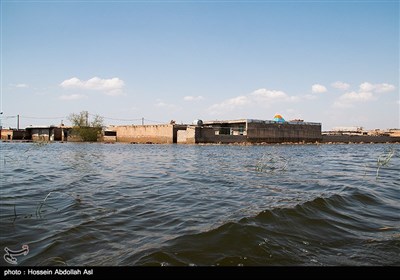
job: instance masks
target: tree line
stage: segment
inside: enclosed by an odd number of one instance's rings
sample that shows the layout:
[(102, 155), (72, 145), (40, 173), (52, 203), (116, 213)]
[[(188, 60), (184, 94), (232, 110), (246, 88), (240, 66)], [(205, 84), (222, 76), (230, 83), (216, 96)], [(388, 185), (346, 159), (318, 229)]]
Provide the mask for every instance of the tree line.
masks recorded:
[(79, 113), (73, 113), (68, 116), (68, 118), (71, 123), (73, 127), (71, 133), (72, 136), (78, 136), (84, 141), (92, 142), (96, 142), (101, 135), (102, 130), (104, 126), (104, 120), (102, 116), (96, 115), (92, 115), (87, 111), (82, 111)]

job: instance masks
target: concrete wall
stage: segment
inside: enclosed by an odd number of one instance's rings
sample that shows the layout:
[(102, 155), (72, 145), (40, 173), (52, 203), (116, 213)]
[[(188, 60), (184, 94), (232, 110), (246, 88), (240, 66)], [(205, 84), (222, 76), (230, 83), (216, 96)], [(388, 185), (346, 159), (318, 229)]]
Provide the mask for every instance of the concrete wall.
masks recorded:
[(177, 143), (180, 144), (187, 144), (187, 130), (181, 130), (177, 131)]
[(110, 129), (117, 132), (117, 142), (140, 143), (146, 143), (169, 144), (174, 143), (174, 129), (173, 125), (132, 125), (128, 126), (118, 126), (110, 127)]
[(15, 140), (30, 140), (31, 138), (30, 134), (24, 129), (20, 129), (18, 130), (17, 129), (13, 130), (13, 132), (12, 139)]
[(64, 141), (64, 129), (60, 127), (54, 127), (52, 131), (52, 135), (51, 140), (54, 141)]
[(214, 138), (215, 143), (229, 144), (230, 143), (241, 143), (248, 142), (247, 139), (247, 137), (243, 135), (227, 135), (222, 134), (218, 135), (215, 135)]
[(185, 130), (181, 130), (177, 132), (177, 143), (186, 144), (207, 143), (216, 143), (216, 136), (213, 128), (209, 127), (192, 126), (188, 126)]
[[(54, 127), (40, 127), (35, 128), (31, 128), (16, 130), (10, 130), (12, 134), (5, 135), (2, 129), (2, 137), (1, 135), (2, 140), (16, 140), (49, 141), (62, 141), (66, 140), (68, 132), (68, 128)], [(11, 135), (11, 139), (8, 139), (8, 135)]]
[(178, 143), (178, 133), (181, 133), (181, 135), (183, 134), (180, 132), (184, 131), (185, 132), (187, 128), (187, 125), (182, 125), (174, 124), (173, 127), (173, 143)]
[(278, 123), (273, 121), (251, 120), (242, 119), (244, 120), (227, 121), (205, 122), (205, 123), (214, 127), (217, 133), (214, 137), (214, 143), (229, 143), (242, 142), (259, 143), (272, 143), (295, 142), (318, 142), (322, 141), (321, 128), (321, 124), (317, 123), (291, 122)]
[(101, 139), (103, 142), (112, 143), (117, 141), (117, 137), (115, 136), (102, 136), (102, 139)]
[(224, 143), (222, 144), (235, 143), (246, 142), (246, 136), (240, 135), (215, 135), (216, 131), (214, 128), (210, 127), (188, 126), (186, 131), (178, 131), (178, 143), (194, 144), (199, 143)]
[[(216, 137), (214, 129), (211, 127), (194, 127), (195, 133), (195, 143), (215, 143), (216, 141)], [(192, 127), (188, 127), (188, 130), (193, 129)]]
[(71, 129), (70, 127), (57, 127), (52, 126), (48, 127), (30, 127), (26, 128), (25, 133), (24, 139), (28, 139), (34, 141), (67, 141), (70, 133)]
[(315, 124), (306, 124), (308, 123), (301, 124), (279, 123), (257, 123), (249, 122), (247, 130), (247, 137), (249, 142), (264, 142), (271, 143), (294, 142), (311, 142), (322, 141), (321, 129), (321, 125)]
[[(248, 122), (246, 127), (246, 121), (243, 122), (230, 124), (230, 123), (217, 124), (215, 127), (201, 126), (171, 125), (172, 124), (158, 125), (143, 125), (117, 126), (109, 127), (110, 130), (116, 131), (116, 135), (117, 142), (139, 143), (162, 143), (166, 144), (177, 143), (195, 144), (196, 143), (225, 143), (262, 142), (271, 143), (294, 142), (311, 142), (322, 141), (321, 128), (321, 124), (310, 124), (304, 123), (298, 124), (267, 122)], [(245, 135), (241, 135), (217, 134), (221, 131), (221, 127), (226, 127), (224, 126), (229, 125), (228, 129), (235, 129), (233, 131), (240, 126), (246, 128)]]

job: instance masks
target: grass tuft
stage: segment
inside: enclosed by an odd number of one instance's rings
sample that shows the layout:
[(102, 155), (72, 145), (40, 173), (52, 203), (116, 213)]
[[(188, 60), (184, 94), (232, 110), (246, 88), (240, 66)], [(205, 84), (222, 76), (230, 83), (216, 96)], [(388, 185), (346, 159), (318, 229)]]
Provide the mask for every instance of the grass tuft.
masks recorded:
[(388, 165), (391, 159), (395, 153), (395, 151), (392, 146), (387, 154), (379, 156), (377, 162), (376, 179), (380, 178), (379, 177), (379, 174), (380, 168)]
[(256, 171), (261, 172), (271, 173), (276, 172), (284, 171), (287, 169), (288, 163), (288, 159), (282, 156), (270, 153), (264, 153), (260, 160), (257, 162), (256, 167)]

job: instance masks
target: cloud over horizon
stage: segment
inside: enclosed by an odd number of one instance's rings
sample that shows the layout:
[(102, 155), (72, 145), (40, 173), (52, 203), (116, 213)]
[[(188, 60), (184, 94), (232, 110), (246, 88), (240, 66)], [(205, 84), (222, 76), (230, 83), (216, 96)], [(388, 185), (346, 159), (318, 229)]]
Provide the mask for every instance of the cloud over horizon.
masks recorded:
[(353, 91), (345, 93), (342, 95), (334, 102), (333, 107), (338, 108), (350, 108), (354, 107), (354, 103), (366, 102), (376, 100), (379, 98), (379, 95), (376, 95), (376, 93), (381, 93), (394, 91), (396, 88), (394, 85), (385, 83), (376, 84), (372, 84), (368, 82), (365, 82), (359, 85), (359, 91)]
[(207, 110), (212, 114), (224, 113), (227, 112), (232, 111), (238, 108), (247, 106), (247, 105), (268, 107), (270, 105), (274, 103), (281, 102), (291, 102), (298, 101), (300, 98), (296, 96), (290, 96), (283, 91), (275, 90), (271, 90), (264, 88), (260, 88), (246, 95), (237, 96), (212, 105)]
[(86, 81), (74, 77), (63, 81), (60, 84), (60, 86), (67, 89), (79, 89), (92, 90), (101, 91), (105, 93), (106, 95), (115, 96), (122, 94), (122, 89), (125, 85), (124, 81), (116, 77), (108, 79), (102, 79), (98, 77), (94, 77)]
[(87, 98), (87, 96), (86, 95), (78, 94), (72, 94), (70, 95), (62, 95), (58, 98), (61, 100), (70, 101), (75, 100), (79, 100)]

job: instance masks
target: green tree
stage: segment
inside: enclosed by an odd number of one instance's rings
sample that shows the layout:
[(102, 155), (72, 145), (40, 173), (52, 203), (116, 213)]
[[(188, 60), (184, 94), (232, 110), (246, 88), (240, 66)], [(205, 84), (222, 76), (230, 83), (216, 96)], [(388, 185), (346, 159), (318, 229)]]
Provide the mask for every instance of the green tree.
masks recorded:
[(101, 133), (104, 122), (102, 117), (98, 115), (94, 115), (92, 120), (89, 119), (90, 114), (86, 111), (82, 111), (79, 113), (74, 113), (70, 114), (68, 118), (73, 126), (72, 134), (78, 135), (83, 141), (93, 142), (97, 141), (98, 137)]

